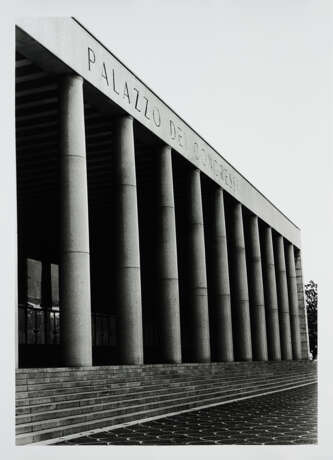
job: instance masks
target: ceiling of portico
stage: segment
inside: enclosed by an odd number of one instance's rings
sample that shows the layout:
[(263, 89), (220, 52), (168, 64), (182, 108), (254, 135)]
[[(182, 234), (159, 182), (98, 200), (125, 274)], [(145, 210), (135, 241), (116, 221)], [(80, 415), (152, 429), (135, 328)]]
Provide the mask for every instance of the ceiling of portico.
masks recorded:
[[(24, 221), (24, 231), (30, 233), (29, 240), (34, 242), (37, 247), (40, 241), (47, 240), (49, 246), (53, 247), (52, 251), (56, 253), (56, 241), (58, 240), (59, 214), (59, 76), (46, 73), (22, 54), (16, 53), (16, 133), (17, 181), (19, 224)], [(91, 88), (86, 83), (84, 87), (86, 140), (89, 201), (90, 209), (104, 208), (110, 205), (112, 198), (112, 156), (113, 152), (112, 139), (113, 120), (120, 110), (110, 105), (107, 114), (94, 106), (96, 99), (91, 98)], [(138, 122), (134, 122), (135, 151), (138, 186), (142, 188), (152, 183), (154, 172), (154, 152), (160, 142), (156, 137)], [(183, 173), (175, 171), (175, 181), (183, 181)], [(186, 161), (179, 159), (180, 163)]]

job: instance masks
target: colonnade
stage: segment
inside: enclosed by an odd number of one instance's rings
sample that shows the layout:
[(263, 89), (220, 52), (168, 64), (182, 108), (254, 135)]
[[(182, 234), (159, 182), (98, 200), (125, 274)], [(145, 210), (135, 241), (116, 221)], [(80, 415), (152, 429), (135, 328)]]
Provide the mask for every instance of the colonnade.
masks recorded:
[[(294, 249), (293, 245), (264, 224), (260, 239), (258, 216), (251, 215), (245, 225), (242, 204), (237, 202), (232, 205), (230, 242), (227, 237), (224, 198), (224, 191), (216, 185), (213, 197), (213, 224), (211, 230), (212, 244), (215, 252), (211, 277), (212, 295), (208, 291), (205, 246), (205, 239), (200, 170), (190, 165), (187, 207), (186, 208), (187, 253), (188, 266), (187, 277), (189, 318), (189, 335), (193, 362), (211, 362), (211, 342), (214, 341), (217, 361), (286, 360), (302, 358)], [(86, 161), (83, 94), (83, 79), (77, 76), (65, 76), (61, 85), (60, 120), (61, 256), (60, 267), (61, 342), (64, 353), (64, 364), (70, 366), (92, 366), (89, 254), (88, 195)], [(139, 231), (133, 126), (133, 117), (123, 114), (113, 126), (113, 151), (116, 182), (116, 217), (115, 221), (117, 240), (117, 316), (121, 364), (140, 364), (144, 362), (143, 347)], [(174, 190), (170, 145), (162, 145), (157, 153), (157, 198), (155, 263), (160, 324), (161, 362), (182, 363), (178, 264)], [(214, 336), (211, 336), (209, 317), (210, 311), (214, 313)], [(244, 230), (249, 237), (245, 244)]]

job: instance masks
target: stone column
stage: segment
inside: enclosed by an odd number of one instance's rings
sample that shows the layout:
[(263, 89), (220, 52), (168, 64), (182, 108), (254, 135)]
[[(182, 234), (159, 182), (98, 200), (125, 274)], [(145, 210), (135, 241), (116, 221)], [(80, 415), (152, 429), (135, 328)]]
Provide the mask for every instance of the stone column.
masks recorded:
[(171, 363), (181, 363), (181, 342), (179, 300), (178, 270), (177, 253), (176, 230), (172, 166), (171, 147), (167, 145), (163, 145), (158, 153), (157, 162), (157, 175), (156, 180), (157, 188), (156, 192), (157, 198), (156, 234), (157, 238), (156, 251), (157, 288), (158, 298), (156, 302), (160, 311), (159, 313), (162, 353), (162, 358), (164, 362)]
[(268, 360), (267, 343), (266, 325), (265, 308), (264, 291), (262, 271), (262, 265), (260, 244), (258, 222), (258, 217), (252, 214), (249, 219), (249, 278), (251, 305), (251, 313), (253, 330), (252, 338), (254, 359), (260, 361), (264, 361)]
[(241, 361), (252, 361), (252, 355), (251, 326), (250, 320), (249, 299), (247, 273), (245, 247), (242, 208), (241, 203), (236, 203), (233, 208), (232, 213), (233, 255), (233, 275), (234, 293), (235, 299), (234, 306), (236, 323), (238, 332), (236, 336), (237, 350), (237, 358)]
[(83, 78), (73, 75), (63, 76), (60, 97), (60, 156), (61, 226), (60, 251), (61, 255), (60, 270), (61, 337), (64, 365), (71, 366), (92, 366), (91, 320), (89, 232), (86, 156), (83, 93)]
[(281, 342), (281, 352), (283, 360), (292, 360), (291, 332), (290, 325), (289, 302), (285, 260), (284, 245), (283, 237), (281, 235), (277, 235), (275, 239), (276, 257), (276, 271), (277, 287), (279, 311), (280, 334)]
[(210, 362), (210, 345), (209, 322), (208, 306), (207, 285), (206, 264), (204, 234), (203, 214), (202, 205), (201, 189), (200, 170), (191, 168), (189, 174), (188, 224), (188, 242), (189, 246), (187, 271), (188, 275), (188, 287), (189, 301), (188, 305), (191, 320), (190, 329), (192, 356), (192, 360), (196, 362)]
[(263, 272), (265, 296), (267, 325), (267, 333), (269, 357), (270, 360), (278, 361), (281, 360), (281, 351), (280, 338), (279, 321), (278, 308), (277, 293), (274, 256), (272, 235), (272, 231), (270, 227), (264, 227), (263, 240), (264, 255), (263, 264)]
[(133, 121), (131, 116), (125, 114), (114, 123), (113, 132), (113, 164), (115, 175), (116, 187), (115, 198), (117, 202), (116, 207), (117, 211), (114, 220), (117, 238), (116, 242), (117, 284), (117, 305), (118, 309), (117, 318), (118, 345), (121, 364), (143, 364), (143, 342), (140, 262), (138, 217), (137, 197)]
[(296, 273), (295, 264), (294, 246), (291, 243), (287, 242), (286, 249), (286, 259), (287, 277), (289, 298), (290, 310), (291, 332), (292, 347), (293, 355), (293, 359), (298, 360), (302, 359), (301, 344), (300, 332), (299, 313), (299, 309), (297, 291)]
[(302, 353), (302, 359), (311, 359), (310, 349), (309, 344), (309, 337), (307, 315), (306, 307), (305, 302), (305, 289), (302, 272), (302, 263), (301, 252), (298, 248), (294, 247), (295, 257), (295, 263), (296, 275), (298, 294), (299, 316), (300, 330)]
[(217, 187), (214, 192), (213, 202), (212, 237), (212, 247), (213, 251), (211, 277), (212, 291), (212, 297), (211, 302), (214, 325), (214, 340), (216, 356), (217, 361), (234, 361), (232, 326), (231, 302), (227, 242), (224, 203), (223, 190)]

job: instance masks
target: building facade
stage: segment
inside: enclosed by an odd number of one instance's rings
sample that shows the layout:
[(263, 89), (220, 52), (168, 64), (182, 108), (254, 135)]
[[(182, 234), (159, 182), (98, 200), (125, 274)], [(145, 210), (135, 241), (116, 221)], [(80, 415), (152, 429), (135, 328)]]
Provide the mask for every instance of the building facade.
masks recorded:
[(300, 230), (79, 23), (73, 18), (19, 19), (16, 29), (16, 119), (18, 230), (18, 297), (17, 334), (18, 366), (88, 366), (102, 364), (135, 364), (156, 363), (306, 360), (309, 356), (301, 261)]

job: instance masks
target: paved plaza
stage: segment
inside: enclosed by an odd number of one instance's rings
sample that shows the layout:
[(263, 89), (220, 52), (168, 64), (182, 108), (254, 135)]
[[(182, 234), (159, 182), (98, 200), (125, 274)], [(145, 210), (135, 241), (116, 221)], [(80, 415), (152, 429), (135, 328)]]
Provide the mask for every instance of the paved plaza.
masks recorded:
[(112, 430), (108, 430), (95, 434), (71, 439), (57, 444), (58, 445), (184, 445), (263, 444), (272, 445), (317, 444), (317, 384), (312, 385), (273, 394), (209, 408), (176, 415)]

